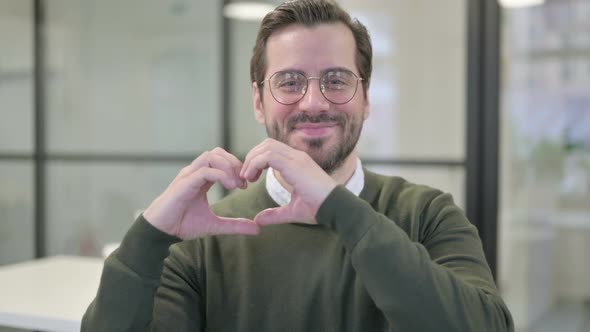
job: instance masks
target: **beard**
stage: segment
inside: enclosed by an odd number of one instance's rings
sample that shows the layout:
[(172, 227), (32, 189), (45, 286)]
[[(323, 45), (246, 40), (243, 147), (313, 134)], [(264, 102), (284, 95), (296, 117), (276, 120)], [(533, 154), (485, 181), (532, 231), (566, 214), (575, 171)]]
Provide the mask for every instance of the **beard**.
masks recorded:
[[(341, 113), (330, 115), (326, 113), (322, 113), (312, 116), (305, 113), (300, 113), (291, 117), (287, 120), (286, 129), (282, 130), (275, 119), (271, 125), (266, 125), (267, 134), (269, 138), (275, 139), (297, 149), (305, 151), (326, 173), (331, 174), (342, 166), (345, 161), (355, 148), (360, 136), (362, 130), (363, 120), (354, 118), (348, 121), (345, 115)], [(326, 147), (329, 138), (324, 138), (306, 139), (302, 142), (306, 145), (306, 149), (300, 149), (289, 142), (289, 139), (297, 124), (306, 122), (311, 123), (336, 123), (340, 133), (340, 137), (337, 137), (337, 142), (332, 146)]]

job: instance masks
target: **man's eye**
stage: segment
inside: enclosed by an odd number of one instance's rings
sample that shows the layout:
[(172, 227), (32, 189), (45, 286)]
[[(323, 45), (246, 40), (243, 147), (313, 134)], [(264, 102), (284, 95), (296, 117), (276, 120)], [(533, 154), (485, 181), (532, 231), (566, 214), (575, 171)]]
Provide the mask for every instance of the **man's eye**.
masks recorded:
[(328, 81), (328, 84), (333, 85), (346, 85), (347, 83), (346, 81), (339, 79), (335, 79), (337, 78), (333, 79), (332, 79)]
[(326, 88), (330, 89), (331, 90), (340, 90), (348, 88), (350, 85), (347, 81), (339, 78), (334, 78), (327, 80), (326, 85), (325, 83)]
[(330, 89), (337, 90), (344, 89), (352, 85), (352, 79), (348, 73), (342, 72), (331, 72), (326, 75), (325, 80), (325, 86)]
[(282, 89), (287, 89), (291, 90), (296, 89), (302, 86), (301, 82), (300, 82), (296, 80), (287, 80), (279, 83), (278, 87)]

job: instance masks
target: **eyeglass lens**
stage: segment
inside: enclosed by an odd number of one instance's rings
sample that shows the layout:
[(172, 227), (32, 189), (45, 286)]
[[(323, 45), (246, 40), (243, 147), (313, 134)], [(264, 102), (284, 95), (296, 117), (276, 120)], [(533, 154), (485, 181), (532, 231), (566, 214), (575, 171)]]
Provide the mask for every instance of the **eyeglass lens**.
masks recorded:
[[(354, 96), (356, 92), (359, 78), (354, 73), (344, 70), (327, 71), (319, 78), (320, 90), (326, 99), (335, 104), (343, 104), (349, 102)], [(269, 80), (271, 93), (278, 102), (284, 104), (293, 104), (299, 101), (306, 93), (308, 86), (308, 81), (316, 78), (308, 78), (301, 73), (297, 72), (282, 71), (273, 74)]]

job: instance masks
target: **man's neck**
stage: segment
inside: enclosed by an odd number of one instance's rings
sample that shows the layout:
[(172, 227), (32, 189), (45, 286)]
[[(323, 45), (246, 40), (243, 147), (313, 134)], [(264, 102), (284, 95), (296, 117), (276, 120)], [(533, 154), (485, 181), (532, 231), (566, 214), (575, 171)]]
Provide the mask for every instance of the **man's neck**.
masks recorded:
[[(353, 150), (344, 162), (341, 167), (335, 170), (330, 175), (338, 184), (345, 185), (350, 179), (354, 173), (357, 165), (357, 155), (356, 150)], [(277, 170), (273, 170), (275, 176), (278, 181), (288, 192), (292, 193), (292, 186), (291, 186), (285, 182), (281, 175)]]

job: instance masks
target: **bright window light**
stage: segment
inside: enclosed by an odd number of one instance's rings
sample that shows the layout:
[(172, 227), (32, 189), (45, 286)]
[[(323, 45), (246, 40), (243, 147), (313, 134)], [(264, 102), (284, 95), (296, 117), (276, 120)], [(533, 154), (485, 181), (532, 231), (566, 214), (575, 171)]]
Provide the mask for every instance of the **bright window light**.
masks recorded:
[(225, 17), (232, 19), (242, 20), (249, 21), (261, 21), (266, 14), (274, 9), (273, 5), (269, 4), (253, 2), (240, 2), (238, 3), (231, 3), (224, 6), (223, 13)]
[(507, 8), (516, 8), (532, 6), (539, 5), (544, 3), (544, 0), (499, 0), (500, 5)]

